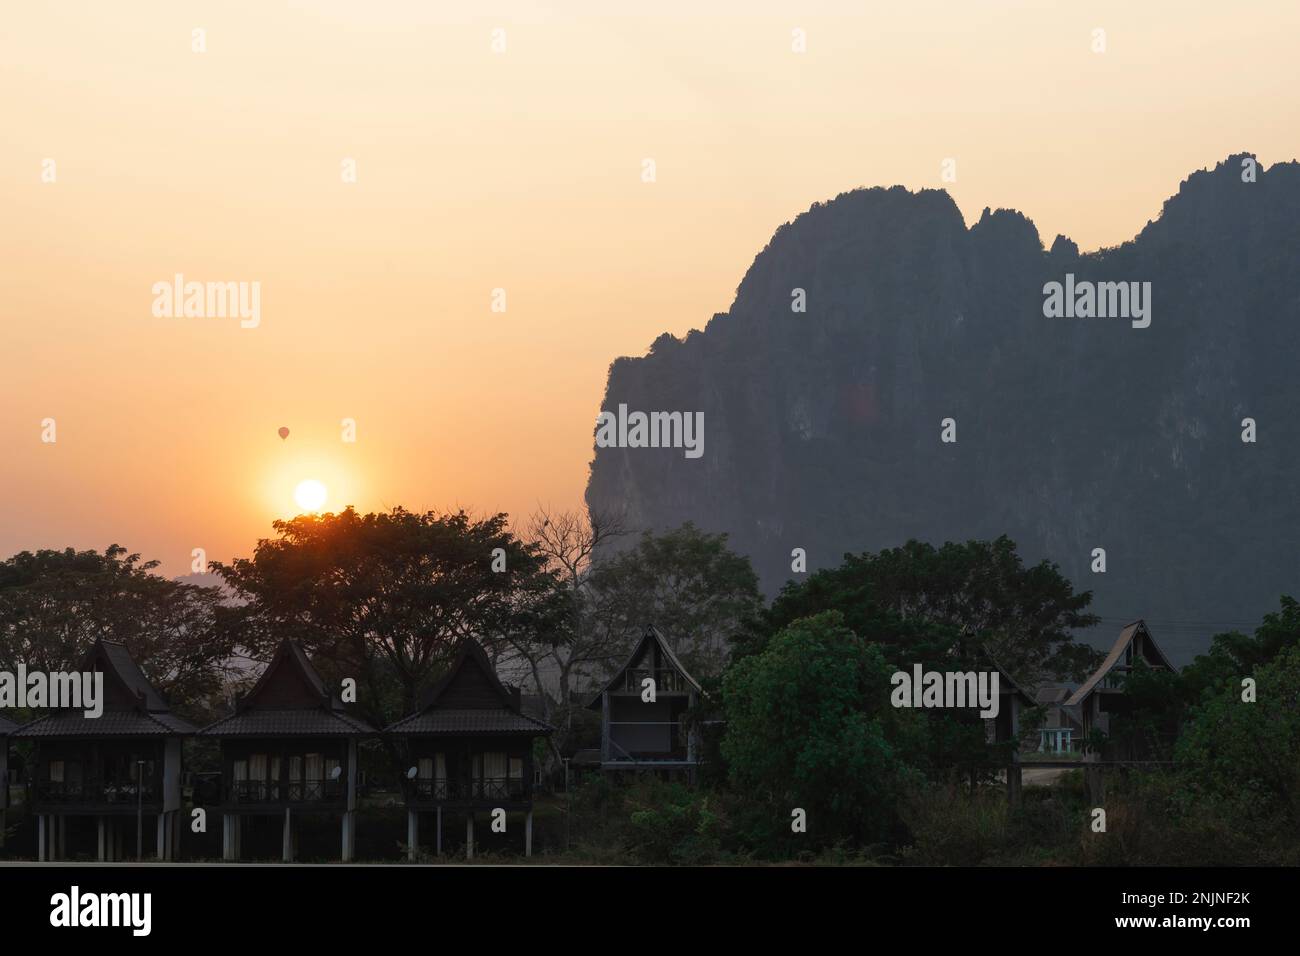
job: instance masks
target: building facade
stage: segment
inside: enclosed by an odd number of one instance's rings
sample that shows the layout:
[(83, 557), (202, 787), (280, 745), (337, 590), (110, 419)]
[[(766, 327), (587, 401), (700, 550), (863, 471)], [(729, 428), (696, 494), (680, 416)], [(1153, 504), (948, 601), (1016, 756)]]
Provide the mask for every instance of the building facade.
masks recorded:
[(476, 815), (485, 813), (503, 820), (509, 813), (524, 814), (524, 853), (531, 856), (534, 773), (533, 741), (552, 732), (551, 726), (523, 712), (519, 690), (502, 684), (481, 646), (471, 638), (460, 643), (449, 671), (420, 701), (417, 711), (387, 727), (383, 734), (403, 743), (411, 763), (405, 782), (408, 829), (407, 852), (410, 859), (418, 857), (421, 818), (433, 815), (435, 823), (434, 851), (441, 856), (445, 813), (465, 817), (467, 858), (473, 858)]
[(142, 855), (147, 823), (153, 830), (154, 849), (158, 859), (174, 859), (179, 845), (182, 801), (182, 739), (195, 732), (192, 726), (175, 715), (121, 643), (99, 640), (89, 649), (78, 670), (104, 673), (103, 713), (97, 718), (88, 717), (80, 710), (55, 711), (21, 726), (12, 733), (13, 740), (31, 740), (35, 749), (28, 767), (28, 811), (38, 819), (38, 860), (54, 860), (68, 857), (68, 819), (76, 817), (96, 818), (99, 860), (121, 860), (127, 855), (134, 832), (137, 856)]
[(199, 730), (199, 736), (219, 740), (221, 760), (220, 792), (216, 808), (223, 820), (222, 843), (224, 860), (240, 860), (246, 818), (269, 815), (283, 820), (281, 856), (287, 862), (295, 859), (297, 851), (295, 816), (310, 813), (337, 815), (341, 826), (341, 860), (350, 861), (354, 855), (358, 772), (357, 741), (376, 734), (372, 727), (345, 712), (342, 701), (328, 689), (299, 646), (284, 639), (255, 687), (236, 704), (234, 713)]

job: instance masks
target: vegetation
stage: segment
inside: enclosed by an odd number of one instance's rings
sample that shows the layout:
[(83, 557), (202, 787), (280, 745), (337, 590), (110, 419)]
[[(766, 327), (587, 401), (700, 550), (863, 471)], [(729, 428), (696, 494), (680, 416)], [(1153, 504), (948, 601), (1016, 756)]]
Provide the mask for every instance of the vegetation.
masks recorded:
[[(764, 609), (748, 561), (693, 525), (640, 539), (599, 561), (596, 545), (619, 532), (617, 524), (543, 513), (518, 537), (503, 516), (394, 512), (376, 515), (341, 514), (276, 523), (277, 539), (259, 542), (253, 557), (216, 566), (230, 592), (163, 579), (125, 550), (21, 553), (0, 564), (0, 665), (68, 669), (96, 636), (122, 640), (177, 708), (200, 719), (219, 705), (234, 653), (264, 654), (280, 635), (297, 637), (333, 679), (357, 675), (362, 715), (381, 725), (399, 714), (439, 675), (456, 640), (471, 634), (523, 669), (575, 747), (582, 743), (568, 697), (621, 664), (644, 624), (653, 622), (682, 643), (709, 692), (692, 719), (708, 718), (710, 766), (697, 786), (651, 778), (616, 781), (598, 775), (539, 805), (536, 836), (541, 860), (675, 864), (790, 862), (908, 865), (1300, 864), (1300, 604), (1287, 596), (1253, 634), (1221, 633), (1206, 653), (1178, 674), (1137, 667), (1126, 679), (1128, 709), (1120, 730), (1171, 762), (1167, 767), (1107, 773), (1104, 834), (1090, 827), (1095, 806), (1078, 771), (1046, 785), (1027, 785), (1018, 806), (1009, 804), (999, 774), (1010, 746), (989, 743), (983, 722), (969, 715), (892, 707), (891, 676), (899, 668), (974, 669), (998, 663), (1028, 683), (1047, 675), (1080, 677), (1098, 656), (1070, 635), (1092, 621), (1089, 592), (1076, 593), (1051, 563), (1025, 568), (1010, 540), (902, 548), (846, 557), (844, 564), (788, 586)], [(371, 808), (382, 825), (364, 838), (364, 851), (379, 859), (402, 854), (402, 819), (391, 798)], [(510, 851), (509, 841), (485, 839), (483, 855)], [(562, 674), (560, 699), (544, 681)], [(11, 835), (20, 847), (30, 838), (20, 825)], [(194, 751), (195, 770), (212, 755)]]

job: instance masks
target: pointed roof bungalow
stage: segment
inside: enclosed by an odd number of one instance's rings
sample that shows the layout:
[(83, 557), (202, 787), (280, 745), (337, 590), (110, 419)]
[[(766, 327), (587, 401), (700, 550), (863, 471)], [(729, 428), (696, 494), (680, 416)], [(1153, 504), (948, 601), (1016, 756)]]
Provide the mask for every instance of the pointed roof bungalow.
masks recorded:
[(466, 818), (466, 853), (473, 857), (474, 812), (503, 810), (525, 813), (524, 852), (530, 855), (533, 796), (533, 739), (551, 734), (553, 727), (523, 712), (519, 688), (504, 686), (479, 642), (468, 637), (459, 644), (449, 670), (439, 682), (421, 696), (416, 711), (386, 728), (384, 734), (407, 742), (412, 762), (407, 784), (408, 832), (408, 856), (414, 859), (418, 849), (420, 813), (433, 812), (436, 816), (435, 852), (441, 855), (443, 810), (462, 812)]
[(221, 792), (218, 808), (223, 816), (223, 858), (239, 859), (245, 816), (270, 815), (284, 818), (282, 858), (290, 862), (296, 854), (296, 833), (293, 823), (293, 812), (337, 813), (342, 817), (342, 860), (351, 859), (355, 842), (355, 824), (358, 739), (377, 733), (367, 723), (346, 713), (343, 703), (325, 684), (297, 643), (285, 638), (253, 689), (237, 702), (234, 713), (203, 728), (198, 735), (221, 740)]
[(1108, 734), (1113, 733), (1112, 716), (1125, 711), (1124, 679), (1140, 661), (1150, 668), (1174, 671), (1174, 667), (1156, 643), (1144, 621), (1139, 619), (1126, 626), (1097, 670), (1066, 701), (1065, 707), (1076, 708), (1080, 716), (1082, 737), (1086, 741), (1094, 728)]
[(999, 707), (997, 717), (992, 718), (992, 737), (995, 742), (1005, 742), (1014, 740), (1019, 736), (1021, 716), (1024, 711), (1035, 706), (1036, 702), (1033, 696), (1013, 678), (1011, 674), (990, 654), (986, 651), (989, 662), (999, 675)]
[(35, 719), (13, 731), (12, 738), (35, 741), (35, 752), (30, 763), (30, 811), (38, 816), (39, 859), (57, 859), (66, 854), (66, 817), (71, 816), (97, 816), (100, 860), (122, 858), (126, 818), (140, 814), (156, 817), (156, 851), (159, 859), (174, 858), (180, 834), (182, 738), (195, 732), (193, 726), (175, 715), (123, 644), (99, 639), (87, 652), (77, 670), (104, 673), (103, 712), (99, 717), (87, 717), (81, 709), (58, 710)]
[(703, 693), (701, 686), (678, 659), (662, 633), (652, 623), (646, 629), (626, 662), (587, 706), (601, 713), (601, 770), (645, 770), (683, 772), (693, 779), (699, 763), (699, 728), (687, 731), (682, 720), (684, 714), (697, 705)]

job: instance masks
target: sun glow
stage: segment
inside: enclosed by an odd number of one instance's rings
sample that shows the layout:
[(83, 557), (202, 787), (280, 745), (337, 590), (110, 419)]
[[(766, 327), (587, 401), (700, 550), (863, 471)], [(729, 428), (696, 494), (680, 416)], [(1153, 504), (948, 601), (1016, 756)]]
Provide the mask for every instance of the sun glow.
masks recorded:
[(308, 479), (300, 482), (294, 490), (294, 499), (297, 505), (306, 512), (315, 513), (321, 510), (327, 499), (327, 490), (323, 483), (314, 479)]

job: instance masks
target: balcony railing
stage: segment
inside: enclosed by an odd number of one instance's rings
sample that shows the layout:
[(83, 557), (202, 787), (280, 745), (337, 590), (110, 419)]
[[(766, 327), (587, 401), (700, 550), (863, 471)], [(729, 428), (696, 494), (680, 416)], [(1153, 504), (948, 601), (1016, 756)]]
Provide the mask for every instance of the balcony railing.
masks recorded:
[(161, 789), (156, 781), (146, 779), (141, 787), (134, 782), (123, 783), (89, 780), (79, 782), (57, 781), (38, 781), (33, 786), (35, 801), (40, 803), (69, 805), (78, 804), (119, 804), (154, 803), (160, 799)]
[(227, 787), (227, 795), (229, 802), (237, 804), (250, 804), (287, 802), (294, 803), (327, 802), (342, 800), (344, 792), (342, 780), (318, 780), (282, 782), (278, 781), (244, 780), (231, 782)]
[(426, 801), (494, 800), (518, 802), (527, 798), (527, 791), (523, 778), (487, 778), (480, 780), (467, 781), (420, 778), (414, 781), (414, 795), (417, 800)]
[(680, 693), (688, 691), (688, 686), (685, 680), (677, 671), (670, 668), (660, 668), (658, 669), (630, 669), (625, 672), (625, 690), (630, 692), (641, 693), (643, 689), (643, 681), (647, 678), (654, 678), (656, 693)]

